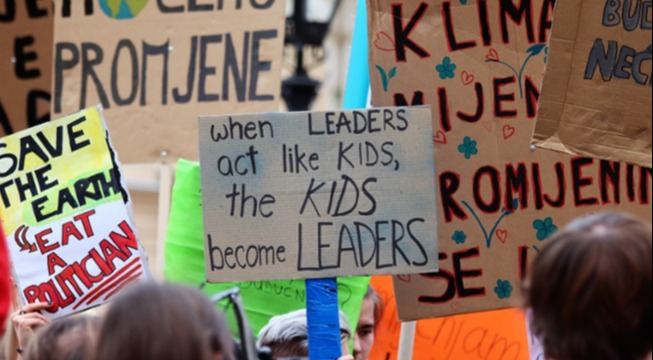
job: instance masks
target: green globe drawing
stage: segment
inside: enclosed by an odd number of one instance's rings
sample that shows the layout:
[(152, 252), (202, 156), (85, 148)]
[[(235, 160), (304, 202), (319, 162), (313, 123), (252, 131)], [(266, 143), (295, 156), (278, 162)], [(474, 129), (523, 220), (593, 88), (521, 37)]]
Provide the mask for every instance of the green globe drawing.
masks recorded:
[(149, 0), (99, 0), (100, 6), (103, 11), (108, 17), (119, 20), (126, 20), (135, 18), (144, 8), (147, 4)]

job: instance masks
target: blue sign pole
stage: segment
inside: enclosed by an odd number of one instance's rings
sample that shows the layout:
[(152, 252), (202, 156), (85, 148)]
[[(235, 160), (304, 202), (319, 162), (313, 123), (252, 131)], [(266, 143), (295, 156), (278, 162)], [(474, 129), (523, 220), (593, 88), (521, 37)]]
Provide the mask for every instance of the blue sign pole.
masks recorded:
[[(311, 360), (335, 360), (342, 356), (342, 348), (338, 300), (337, 279), (332, 279), (306, 280), (307, 296), (307, 312), (309, 328), (309, 352)], [(366, 0), (358, 0), (357, 12), (347, 84), (345, 94), (344, 109), (364, 108), (367, 102), (370, 80), (369, 76), (368, 53), (367, 15)]]
[(306, 280), (307, 309), (309, 345), (309, 354), (311, 360), (335, 360), (342, 356), (342, 346), (340, 328), (340, 322), (338, 298), (338, 287), (336, 278), (330, 278), (326, 279)]

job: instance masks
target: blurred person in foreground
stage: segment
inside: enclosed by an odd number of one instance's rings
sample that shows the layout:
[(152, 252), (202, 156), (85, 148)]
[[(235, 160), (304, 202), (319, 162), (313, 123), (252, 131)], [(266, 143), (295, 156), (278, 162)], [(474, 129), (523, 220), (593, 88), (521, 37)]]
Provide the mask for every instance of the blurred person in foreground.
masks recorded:
[[(260, 332), (258, 338), (258, 348), (266, 347), (272, 350), (272, 355), (275, 359), (292, 358), (308, 358), (309, 354), (307, 313), (305, 309), (296, 311), (283, 315), (273, 317), (265, 327)], [(349, 355), (348, 343), (351, 339), (351, 330), (345, 315), (341, 311), (340, 316), (340, 327), (342, 350), (344, 355), (340, 360), (349, 360), (354, 358)]]
[(210, 320), (218, 318), (213, 309), (209, 310), (202, 303), (209, 300), (198, 300), (203, 295), (189, 294), (198, 290), (174, 285), (160, 285), (153, 283), (142, 283), (129, 290), (112, 304), (106, 314), (99, 333), (95, 360), (141, 360), (146, 359), (169, 360), (212, 360), (231, 359), (231, 349), (225, 349), (222, 341), (226, 335), (222, 333), (221, 324), (213, 324)]
[(38, 331), (21, 358), (24, 360), (86, 360), (91, 357), (100, 323), (100, 318), (83, 315), (79, 315), (57, 320)]
[(532, 311), (531, 325), (534, 333), (542, 341), (546, 360), (642, 360), (651, 358), (652, 340), (652, 228), (650, 224), (626, 215), (616, 214), (599, 214), (577, 220), (556, 236), (544, 249), (533, 264), (530, 277), (524, 287), (527, 307)]
[(216, 309), (209, 299), (202, 293), (193, 289), (186, 288), (184, 293), (193, 305), (193, 310), (198, 316), (201, 324), (205, 332), (209, 339), (209, 344), (215, 360), (234, 360), (234, 354), (235, 344), (228, 326), (224, 315), (216, 310)]
[(354, 337), (354, 347), (353, 356), (355, 360), (368, 360), (369, 355), (374, 345), (375, 337), (375, 331), (377, 326), (381, 320), (383, 315), (383, 302), (379, 295), (375, 292), (373, 288), (369, 287), (363, 301), (360, 317)]

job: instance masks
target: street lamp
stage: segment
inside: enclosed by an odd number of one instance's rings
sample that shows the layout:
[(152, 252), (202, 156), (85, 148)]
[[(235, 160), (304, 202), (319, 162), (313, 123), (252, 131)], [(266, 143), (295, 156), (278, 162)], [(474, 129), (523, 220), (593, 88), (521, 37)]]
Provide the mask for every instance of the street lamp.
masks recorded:
[(286, 29), (285, 44), (294, 47), (296, 54), (296, 67), (292, 76), (282, 82), (282, 95), (290, 111), (307, 111), (317, 95), (320, 83), (309, 76), (304, 64), (304, 49), (309, 48), (321, 48), (328, 32), (331, 23), (342, 0), (287, 0), (286, 15)]

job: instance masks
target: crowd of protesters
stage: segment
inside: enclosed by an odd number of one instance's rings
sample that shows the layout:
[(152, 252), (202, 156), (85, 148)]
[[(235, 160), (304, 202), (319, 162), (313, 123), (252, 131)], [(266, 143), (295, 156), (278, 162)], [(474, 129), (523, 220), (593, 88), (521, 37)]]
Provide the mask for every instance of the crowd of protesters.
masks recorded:
[[(650, 223), (620, 214), (600, 214), (584, 218), (573, 223), (547, 245), (533, 264), (523, 292), (526, 307), (532, 314), (531, 325), (535, 335), (542, 341), (547, 360), (645, 360), (651, 358), (652, 340), (652, 235)], [(4, 325), (4, 340), (0, 350), (0, 359), (41, 360), (140, 360), (147, 359), (170, 360), (237, 360), (237, 345), (227, 325), (224, 315), (198, 290), (177, 285), (145, 283), (133, 287), (112, 303), (101, 318), (83, 314), (52, 321), (41, 313), (50, 304), (37, 303), (21, 306), (11, 299), (8, 259), (4, 239), (0, 238), (0, 325)], [(270, 359), (308, 358), (308, 331), (306, 311), (302, 310), (272, 318), (258, 336), (258, 347), (267, 348)], [(381, 318), (383, 303), (371, 288), (364, 300), (357, 328), (353, 332), (345, 316), (341, 316), (340, 327), (344, 359), (368, 360), (374, 343), (375, 329)], [(350, 355), (349, 343), (355, 344)]]

